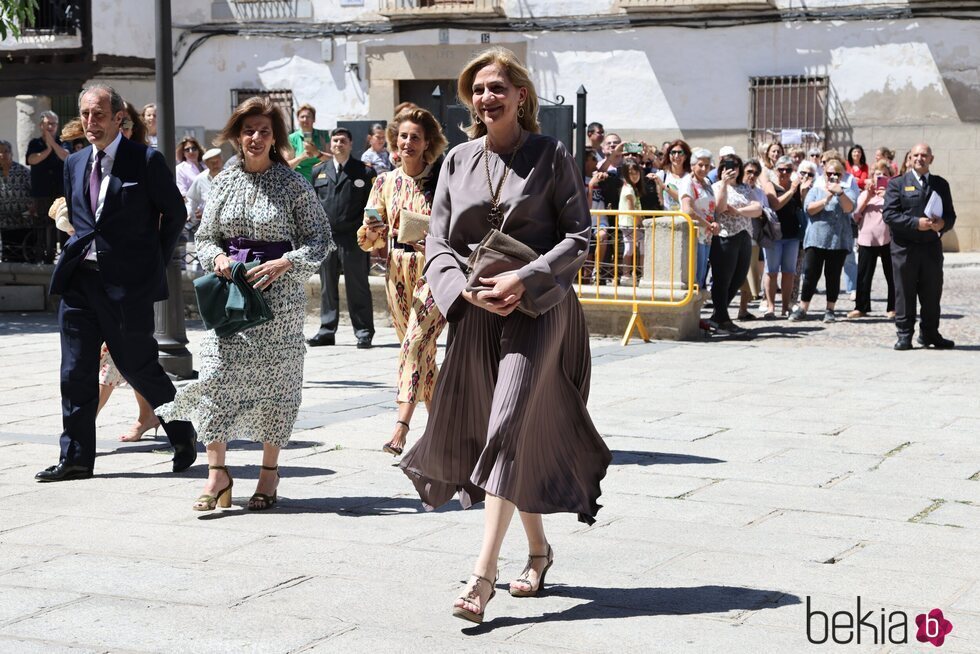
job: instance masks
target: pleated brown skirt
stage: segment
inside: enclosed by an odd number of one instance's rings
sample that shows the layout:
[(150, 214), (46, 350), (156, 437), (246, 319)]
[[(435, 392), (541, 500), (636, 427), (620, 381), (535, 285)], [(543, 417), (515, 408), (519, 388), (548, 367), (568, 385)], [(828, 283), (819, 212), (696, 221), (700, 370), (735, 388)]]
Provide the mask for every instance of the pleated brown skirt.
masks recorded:
[(523, 512), (538, 513), (572, 512), (587, 524), (595, 523), (601, 482), (612, 457), (593, 423), (586, 407), (591, 373), (591, 361), (587, 327), (581, 305), (571, 292), (556, 307), (534, 319), (516, 311), (504, 318), (470, 305), (460, 321), (450, 325), (449, 344), (437, 385), (425, 434), (403, 458), (400, 466), (411, 479), (428, 511), (442, 505), (458, 493), (463, 509), (484, 500), (486, 493), (510, 500)]

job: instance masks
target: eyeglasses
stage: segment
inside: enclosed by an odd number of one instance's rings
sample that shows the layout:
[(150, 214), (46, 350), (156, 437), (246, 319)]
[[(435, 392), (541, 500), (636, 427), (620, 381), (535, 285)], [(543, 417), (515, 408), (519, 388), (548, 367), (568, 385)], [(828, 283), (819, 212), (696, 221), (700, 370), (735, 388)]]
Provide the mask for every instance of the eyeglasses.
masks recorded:
[(786, 174), (792, 172), (792, 168), (777, 168), (777, 172)]
[(183, 148), (183, 151), (188, 153), (193, 152), (197, 152), (200, 150), (195, 146), (189, 146)]
[(683, 155), (686, 153), (682, 150), (677, 149), (673, 150), (670, 150), (669, 153), (670, 156), (678, 156)]

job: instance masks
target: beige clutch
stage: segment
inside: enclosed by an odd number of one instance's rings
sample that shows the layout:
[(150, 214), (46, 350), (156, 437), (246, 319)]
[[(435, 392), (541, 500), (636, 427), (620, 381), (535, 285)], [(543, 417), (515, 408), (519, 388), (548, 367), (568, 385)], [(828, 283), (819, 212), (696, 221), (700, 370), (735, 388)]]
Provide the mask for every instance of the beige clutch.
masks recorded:
[(428, 232), (430, 216), (425, 215), (403, 209), (400, 213), (399, 222), (399, 228), (397, 236), (397, 242), (405, 244), (410, 244), (423, 240)]
[[(537, 259), (539, 255), (534, 250), (510, 236), (496, 229), (492, 229), (471, 254), (468, 260), (469, 271), (466, 290), (470, 291), (489, 290), (489, 288), (480, 282), (480, 277), (487, 278), (514, 271)], [(529, 296), (525, 294), (517, 308), (530, 317), (536, 318), (540, 313), (532, 302)]]

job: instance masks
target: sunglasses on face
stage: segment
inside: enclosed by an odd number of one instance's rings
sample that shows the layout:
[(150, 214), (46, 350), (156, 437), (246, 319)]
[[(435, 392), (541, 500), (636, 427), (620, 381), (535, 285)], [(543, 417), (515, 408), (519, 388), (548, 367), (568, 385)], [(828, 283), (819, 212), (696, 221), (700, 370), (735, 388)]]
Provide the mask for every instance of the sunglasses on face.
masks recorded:
[(780, 173), (787, 174), (792, 172), (792, 168), (779, 168), (776, 170)]
[(188, 146), (183, 149), (184, 152), (189, 152), (187, 153), (194, 152), (198, 152), (199, 150), (197, 147), (193, 146)]
[(819, 158), (821, 154), (813, 153), (809, 155), (812, 158)]
[(828, 178), (838, 178), (841, 176), (840, 173), (828, 172), (827, 175)]
[(745, 169), (744, 173), (747, 175), (758, 176), (759, 172), (753, 169)]
[(800, 177), (812, 177), (813, 175), (812, 173), (804, 171), (803, 171), (799, 173)]
[(669, 153), (670, 156), (680, 156), (685, 154), (683, 150), (671, 150)]

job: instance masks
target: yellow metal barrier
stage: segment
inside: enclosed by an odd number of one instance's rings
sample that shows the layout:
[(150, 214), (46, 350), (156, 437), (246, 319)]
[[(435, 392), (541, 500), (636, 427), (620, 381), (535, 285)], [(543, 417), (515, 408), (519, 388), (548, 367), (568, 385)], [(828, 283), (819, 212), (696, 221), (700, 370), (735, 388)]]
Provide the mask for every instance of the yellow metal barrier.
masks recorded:
[[(695, 278), (698, 227), (687, 213), (672, 211), (638, 211), (592, 210), (593, 232), (590, 245), (590, 257), (578, 274), (577, 295), (583, 304), (630, 306), (632, 314), (622, 340), (622, 346), (628, 344), (635, 330), (645, 342), (651, 340), (639, 312), (641, 307), (683, 307), (691, 303), (697, 295), (698, 287)], [(656, 259), (658, 231), (668, 232), (668, 259), (666, 276), (657, 276), (663, 269)]]

